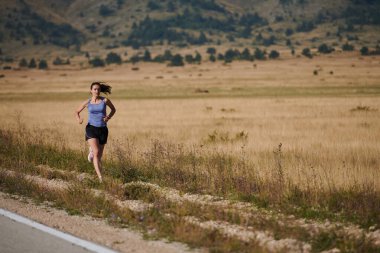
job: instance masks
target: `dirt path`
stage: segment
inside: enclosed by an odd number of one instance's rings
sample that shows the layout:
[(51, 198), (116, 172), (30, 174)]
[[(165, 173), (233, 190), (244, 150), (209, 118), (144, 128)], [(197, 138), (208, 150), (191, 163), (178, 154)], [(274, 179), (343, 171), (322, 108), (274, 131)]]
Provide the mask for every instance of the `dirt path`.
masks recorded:
[(138, 232), (123, 228), (116, 228), (109, 225), (104, 221), (100, 219), (96, 219), (88, 216), (74, 216), (68, 215), (65, 211), (56, 209), (49, 207), (48, 203), (37, 205), (27, 198), (14, 195), (11, 195), (0, 192), (0, 208), (13, 212), (48, 226), (76, 236), (111, 248), (121, 252), (155, 252), (159, 253), (182, 252), (208, 252), (205, 250), (192, 250), (183, 244), (175, 242), (165, 242), (161, 240), (155, 241), (144, 240), (142, 234)]

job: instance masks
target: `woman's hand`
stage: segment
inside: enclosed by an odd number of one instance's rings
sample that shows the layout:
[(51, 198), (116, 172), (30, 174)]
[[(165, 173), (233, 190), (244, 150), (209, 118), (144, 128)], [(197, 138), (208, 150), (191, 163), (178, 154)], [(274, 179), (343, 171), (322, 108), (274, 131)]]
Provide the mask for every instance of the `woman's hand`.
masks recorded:
[(83, 120), (80, 116), (81, 111), (86, 107), (89, 101), (90, 100), (87, 100), (85, 101), (79, 106), (75, 112), (75, 116), (77, 119), (79, 124), (82, 124), (83, 122)]
[(106, 116), (103, 118), (104, 122), (108, 122), (111, 118), (112, 117)]

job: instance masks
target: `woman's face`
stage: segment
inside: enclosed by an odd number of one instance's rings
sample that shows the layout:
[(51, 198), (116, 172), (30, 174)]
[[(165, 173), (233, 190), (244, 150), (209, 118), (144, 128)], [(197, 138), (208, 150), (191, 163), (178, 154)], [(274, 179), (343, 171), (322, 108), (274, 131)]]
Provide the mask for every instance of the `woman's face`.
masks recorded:
[(92, 86), (91, 90), (91, 94), (94, 96), (99, 96), (100, 94), (100, 85), (95, 84), (95, 85)]

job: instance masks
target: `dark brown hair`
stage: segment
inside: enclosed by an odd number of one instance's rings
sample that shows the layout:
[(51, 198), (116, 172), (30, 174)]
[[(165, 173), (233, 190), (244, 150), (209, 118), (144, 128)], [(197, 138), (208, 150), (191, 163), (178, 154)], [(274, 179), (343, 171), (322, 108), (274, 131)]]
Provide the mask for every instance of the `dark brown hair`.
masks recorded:
[(99, 85), (100, 87), (100, 92), (102, 92), (106, 94), (111, 94), (111, 91), (112, 87), (107, 84), (103, 82), (93, 82), (90, 87), (91, 91), (93, 89), (91, 88), (95, 85)]

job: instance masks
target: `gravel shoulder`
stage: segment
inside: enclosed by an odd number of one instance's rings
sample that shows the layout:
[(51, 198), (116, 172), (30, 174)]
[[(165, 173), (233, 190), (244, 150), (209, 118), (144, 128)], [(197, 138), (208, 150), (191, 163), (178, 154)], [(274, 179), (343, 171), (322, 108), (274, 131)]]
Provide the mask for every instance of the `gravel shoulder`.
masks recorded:
[(48, 226), (73, 235), (108, 247), (120, 252), (155, 252), (159, 253), (182, 252), (207, 252), (207, 250), (189, 249), (186, 245), (176, 242), (167, 242), (160, 240), (152, 241), (143, 239), (143, 235), (139, 232), (124, 228), (118, 228), (108, 225), (105, 221), (87, 216), (68, 215), (64, 210), (58, 210), (46, 204), (37, 205), (27, 198), (0, 192), (0, 208), (13, 212)]

